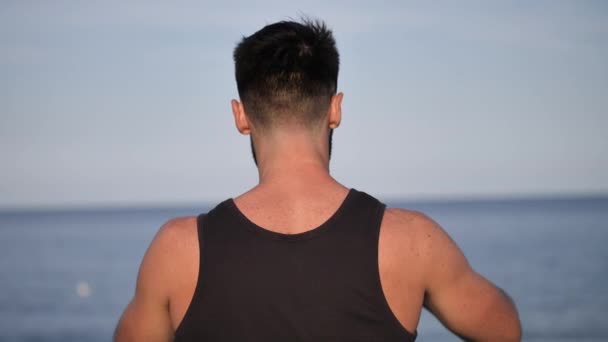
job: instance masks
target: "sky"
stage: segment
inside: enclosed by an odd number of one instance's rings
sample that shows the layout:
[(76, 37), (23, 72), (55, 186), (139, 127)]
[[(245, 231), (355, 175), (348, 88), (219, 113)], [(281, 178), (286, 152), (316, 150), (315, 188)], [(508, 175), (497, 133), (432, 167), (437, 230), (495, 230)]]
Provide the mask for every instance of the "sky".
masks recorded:
[(324, 20), (334, 32), (341, 58), (338, 90), (344, 93), (342, 125), (334, 132), (331, 174), (344, 184), (383, 198), (427, 199), (608, 194), (608, 3), (602, 1), (307, 1), (12, 1), (0, 1), (0, 209), (146, 205), (181, 205), (217, 201), (238, 195), (255, 185), (259, 178), (251, 156), (248, 138), (238, 134), (233, 123), (229, 100), (237, 97), (232, 52), (239, 40), (272, 22), (308, 16)]

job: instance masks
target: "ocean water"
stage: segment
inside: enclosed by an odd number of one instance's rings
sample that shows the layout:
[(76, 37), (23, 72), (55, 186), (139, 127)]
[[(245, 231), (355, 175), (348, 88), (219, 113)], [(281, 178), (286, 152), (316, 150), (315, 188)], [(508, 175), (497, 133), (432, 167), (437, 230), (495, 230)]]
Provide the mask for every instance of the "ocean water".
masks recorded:
[[(144, 252), (158, 228), (171, 217), (197, 214), (207, 210), (209, 205), (196, 208), (47, 211), (0, 212), (0, 341), (109, 341), (121, 313), (133, 293), (137, 269)], [(394, 201), (387, 204), (423, 211), (440, 223), (461, 247), (473, 267), (509, 293), (518, 307), (523, 325), (525, 341), (608, 341), (608, 198), (564, 198), (560, 199), (440, 202), (419, 203)], [(418, 329), (420, 341), (458, 341), (429, 314), (424, 312)]]

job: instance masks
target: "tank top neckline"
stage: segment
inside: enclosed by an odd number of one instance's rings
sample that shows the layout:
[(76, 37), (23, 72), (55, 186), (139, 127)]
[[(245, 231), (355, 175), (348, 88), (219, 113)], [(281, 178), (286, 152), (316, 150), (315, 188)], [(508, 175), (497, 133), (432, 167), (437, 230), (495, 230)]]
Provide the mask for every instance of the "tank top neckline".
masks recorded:
[(244, 227), (250, 231), (275, 240), (294, 241), (306, 240), (317, 236), (330, 228), (344, 213), (348, 208), (349, 204), (354, 198), (357, 191), (351, 187), (342, 202), (331, 216), (318, 226), (300, 233), (290, 234), (276, 232), (258, 225), (249, 219), (237, 206), (233, 198), (229, 198), (225, 203), (229, 210), (233, 212), (235, 217), (243, 223), (242, 227)]

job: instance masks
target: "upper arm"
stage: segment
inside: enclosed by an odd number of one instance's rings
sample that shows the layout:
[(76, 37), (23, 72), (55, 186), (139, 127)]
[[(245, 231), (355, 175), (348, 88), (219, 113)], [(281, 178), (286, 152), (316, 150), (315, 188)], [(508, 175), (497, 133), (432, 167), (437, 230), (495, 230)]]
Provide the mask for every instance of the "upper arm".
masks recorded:
[(505, 293), (472, 269), (460, 249), (444, 230), (436, 223), (422, 214), (418, 225), (420, 242), (426, 254), (425, 295), (424, 304), (445, 326), (459, 336), (475, 340), (508, 341), (519, 341), (521, 333), (517, 312), (512, 302)]
[(141, 263), (137, 278), (135, 294), (122, 315), (115, 332), (114, 339), (117, 342), (142, 341), (169, 341), (173, 339), (173, 334), (169, 312), (168, 282), (170, 278), (171, 268), (171, 252), (175, 237), (175, 221), (168, 221), (157, 233), (147, 250)]

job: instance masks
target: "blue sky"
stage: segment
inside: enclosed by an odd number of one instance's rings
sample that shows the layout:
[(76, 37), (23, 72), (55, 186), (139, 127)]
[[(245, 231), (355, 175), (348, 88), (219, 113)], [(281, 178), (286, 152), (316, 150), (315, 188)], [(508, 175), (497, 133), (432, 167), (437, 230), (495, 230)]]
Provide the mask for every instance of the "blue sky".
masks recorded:
[(233, 127), (229, 101), (237, 97), (231, 53), (239, 39), (274, 21), (308, 15), (324, 19), (334, 32), (341, 55), (339, 90), (344, 92), (343, 123), (335, 133), (331, 172), (345, 184), (384, 198), (455, 198), (608, 193), (608, 5), (600, 1), (460, 1), (416, 2), (390, 1), (382, 3), (351, 1), (338, 2), (232, 1), (212, 2), (108, 1), (2, 1), (0, 9), (0, 208), (152, 204), (185, 204), (221, 200), (247, 190), (257, 182), (257, 174), (250, 153), (248, 138), (239, 135)]

